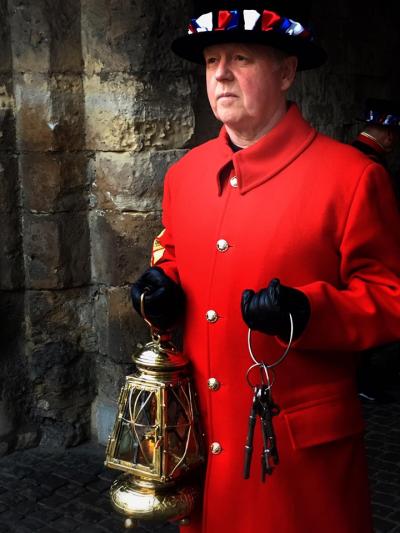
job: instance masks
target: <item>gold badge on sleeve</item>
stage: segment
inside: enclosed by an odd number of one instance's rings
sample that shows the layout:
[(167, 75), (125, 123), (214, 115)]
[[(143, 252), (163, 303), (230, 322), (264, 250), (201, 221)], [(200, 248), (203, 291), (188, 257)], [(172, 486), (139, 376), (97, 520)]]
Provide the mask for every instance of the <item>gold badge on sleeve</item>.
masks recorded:
[(160, 241), (163, 236), (165, 233), (165, 229), (163, 229), (159, 235), (154, 239), (153, 244), (151, 260), (151, 266), (155, 266), (162, 258), (165, 252), (165, 248), (161, 243)]

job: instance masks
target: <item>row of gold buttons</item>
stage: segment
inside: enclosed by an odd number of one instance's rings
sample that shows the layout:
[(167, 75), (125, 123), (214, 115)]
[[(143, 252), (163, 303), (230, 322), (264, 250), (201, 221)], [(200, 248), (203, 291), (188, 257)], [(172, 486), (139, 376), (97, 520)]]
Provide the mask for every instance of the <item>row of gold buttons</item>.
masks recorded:
[[(221, 385), (219, 381), (215, 378), (208, 378), (208, 387), (211, 391), (215, 392), (219, 390)], [(222, 253), (226, 252), (229, 248), (229, 243), (224, 239), (220, 239), (217, 243), (217, 250)], [(209, 310), (206, 314), (206, 318), (208, 322), (213, 323), (217, 322), (218, 318), (219, 318), (217, 312), (214, 310)], [(212, 454), (217, 455), (222, 452), (222, 445), (218, 442), (213, 442), (210, 446), (210, 450)], [(230, 179), (230, 183), (232, 187), (237, 188), (238, 186), (238, 178), (235, 176)]]

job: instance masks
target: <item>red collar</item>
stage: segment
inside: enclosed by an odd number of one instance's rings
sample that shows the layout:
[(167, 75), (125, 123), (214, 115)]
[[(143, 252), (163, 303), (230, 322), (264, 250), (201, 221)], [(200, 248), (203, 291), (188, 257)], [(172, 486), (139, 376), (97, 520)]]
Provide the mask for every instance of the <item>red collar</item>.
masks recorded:
[(380, 154), (384, 154), (385, 150), (381, 144), (373, 138), (371, 136), (367, 135), (363, 132), (362, 132), (357, 136), (357, 141), (358, 141), (370, 147), (376, 152)]
[(215, 161), (218, 168), (217, 173), (219, 190), (221, 194), (222, 187), (221, 180), (227, 165), (232, 164), (238, 180), (240, 193), (244, 194), (277, 175), (294, 161), (313, 141), (318, 133), (303, 118), (296, 104), (292, 102), (286, 114), (275, 127), (252, 146), (234, 153), (229, 145), (229, 138), (224, 126), (217, 140), (219, 154)]

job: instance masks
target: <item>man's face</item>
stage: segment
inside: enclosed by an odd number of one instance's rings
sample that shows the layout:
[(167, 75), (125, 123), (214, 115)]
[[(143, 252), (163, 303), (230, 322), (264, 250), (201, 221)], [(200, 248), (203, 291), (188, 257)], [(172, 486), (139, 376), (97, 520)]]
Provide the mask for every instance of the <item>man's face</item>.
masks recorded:
[(286, 101), (286, 92), (292, 83), (294, 78), (296, 67), (296, 58), (288, 58), (278, 59), (271, 48), (263, 45), (253, 44), (227, 43), (208, 47), (204, 51), (206, 68), (207, 92), (211, 107), (216, 117), (230, 128), (237, 130), (263, 127)]

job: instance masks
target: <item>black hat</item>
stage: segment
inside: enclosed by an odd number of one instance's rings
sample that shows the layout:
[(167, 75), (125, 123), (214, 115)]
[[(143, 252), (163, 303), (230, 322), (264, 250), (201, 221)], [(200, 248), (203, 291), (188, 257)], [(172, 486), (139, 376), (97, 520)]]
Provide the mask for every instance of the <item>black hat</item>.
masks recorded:
[(365, 103), (364, 116), (360, 119), (365, 123), (378, 126), (391, 127), (400, 128), (400, 103), (388, 100), (382, 99), (368, 98)]
[(190, 61), (200, 64), (204, 63), (203, 51), (206, 47), (216, 44), (231, 42), (265, 44), (284, 51), (299, 58), (298, 70), (304, 70), (318, 67), (326, 61), (326, 53), (317, 43), (313, 34), (307, 24), (309, 8), (305, 4), (298, 1), (278, 0), (221, 0), (208, 7), (205, 1), (204, 10), (199, 16), (190, 20), (187, 35), (175, 39), (172, 44), (172, 50), (179, 56)]

